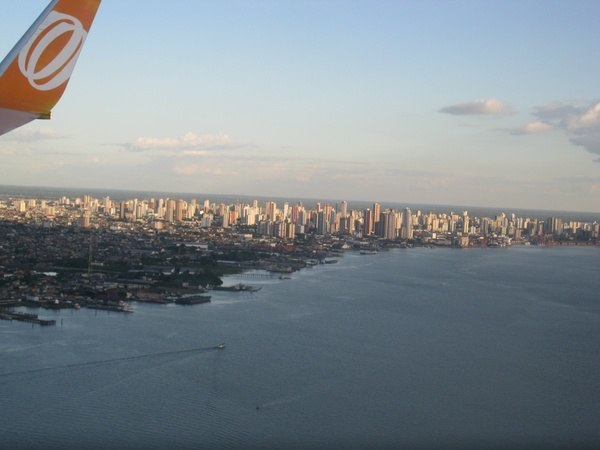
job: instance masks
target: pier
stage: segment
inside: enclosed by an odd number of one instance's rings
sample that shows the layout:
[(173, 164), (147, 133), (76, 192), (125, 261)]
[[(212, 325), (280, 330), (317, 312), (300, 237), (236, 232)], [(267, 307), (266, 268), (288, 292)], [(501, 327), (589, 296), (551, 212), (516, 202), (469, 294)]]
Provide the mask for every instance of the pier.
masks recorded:
[(241, 273), (234, 275), (238, 278), (255, 279), (271, 279), (276, 277), (276, 275), (272, 273)]
[(8, 311), (0, 311), (0, 319), (5, 320), (13, 320), (30, 323), (37, 324), (41, 326), (49, 326), (56, 325), (56, 320), (44, 319), (40, 319), (37, 314), (33, 314), (20, 312)]

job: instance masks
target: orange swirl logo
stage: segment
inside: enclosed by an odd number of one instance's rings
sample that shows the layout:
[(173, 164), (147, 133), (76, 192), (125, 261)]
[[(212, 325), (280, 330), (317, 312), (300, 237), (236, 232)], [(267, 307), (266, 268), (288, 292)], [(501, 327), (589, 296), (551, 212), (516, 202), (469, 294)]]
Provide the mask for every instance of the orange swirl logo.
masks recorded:
[(37, 32), (23, 48), (18, 57), (18, 64), (22, 73), (27, 79), (32, 87), (41, 91), (47, 91), (57, 88), (68, 80), (74, 68), (78, 56), (85, 40), (87, 33), (79, 20), (72, 16), (54, 11), (53, 10), (39, 28)]

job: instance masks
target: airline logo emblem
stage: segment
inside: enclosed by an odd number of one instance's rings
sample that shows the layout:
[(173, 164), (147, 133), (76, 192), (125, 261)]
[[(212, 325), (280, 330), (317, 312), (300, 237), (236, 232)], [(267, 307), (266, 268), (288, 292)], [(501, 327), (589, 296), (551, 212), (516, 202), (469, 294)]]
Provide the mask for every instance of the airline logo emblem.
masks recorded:
[(49, 91), (58, 87), (67, 81), (70, 77), (86, 37), (87, 33), (82, 24), (78, 19), (70, 15), (52, 11), (40, 27), (38, 31), (23, 48), (18, 57), (18, 63), (20, 71), (27, 79), (32, 87), (41, 91)]

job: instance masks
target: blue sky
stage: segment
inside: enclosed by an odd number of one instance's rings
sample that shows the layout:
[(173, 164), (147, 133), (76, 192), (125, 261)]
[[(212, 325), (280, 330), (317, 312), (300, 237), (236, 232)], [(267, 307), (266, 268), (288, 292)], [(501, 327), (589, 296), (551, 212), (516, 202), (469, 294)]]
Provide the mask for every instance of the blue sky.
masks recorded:
[[(53, 120), (33, 123), (0, 138), (0, 184), (39, 185), (391, 201), (399, 202), (600, 211), (600, 61), (597, 20), (600, 15), (600, 1), (297, 1), (104, 0), (65, 96), (53, 111)], [(0, 30), (0, 53), (6, 54), (46, 4), (46, 0), (26, 0), (4, 13)]]

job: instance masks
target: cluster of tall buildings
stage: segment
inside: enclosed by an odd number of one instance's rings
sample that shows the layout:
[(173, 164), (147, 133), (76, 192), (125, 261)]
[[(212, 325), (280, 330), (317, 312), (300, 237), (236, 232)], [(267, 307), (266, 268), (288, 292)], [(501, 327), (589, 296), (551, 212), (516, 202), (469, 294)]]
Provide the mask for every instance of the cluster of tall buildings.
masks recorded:
[(78, 211), (80, 224), (87, 228), (99, 219), (150, 223), (157, 229), (162, 229), (182, 223), (195, 224), (200, 227), (241, 227), (260, 235), (291, 239), (298, 235), (313, 233), (317, 235), (343, 235), (361, 238), (372, 236), (390, 240), (398, 239), (411, 240), (415, 238), (433, 240), (453, 236), (465, 239), (495, 237), (518, 240), (544, 236), (587, 238), (597, 238), (600, 233), (600, 225), (596, 222), (564, 221), (556, 216), (544, 219), (519, 217), (502, 213), (492, 217), (471, 217), (467, 211), (449, 213), (413, 211), (409, 208), (399, 209), (383, 208), (379, 202), (366, 209), (350, 209), (346, 201), (335, 203), (319, 203), (309, 208), (299, 202), (292, 204), (286, 202), (278, 204), (270, 199), (261, 204), (258, 200), (229, 204), (204, 201), (164, 198), (134, 199), (114, 201), (108, 197), (98, 199), (86, 195), (73, 201), (65, 196), (57, 201), (17, 200), (13, 206), (20, 214), (35, 209), (52, 218), (62, 208)]

